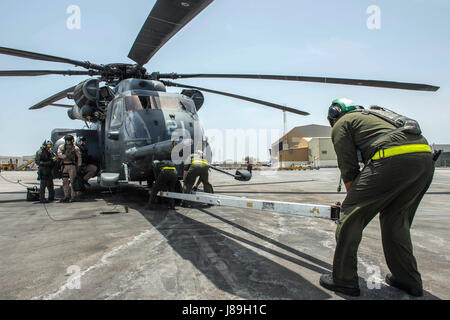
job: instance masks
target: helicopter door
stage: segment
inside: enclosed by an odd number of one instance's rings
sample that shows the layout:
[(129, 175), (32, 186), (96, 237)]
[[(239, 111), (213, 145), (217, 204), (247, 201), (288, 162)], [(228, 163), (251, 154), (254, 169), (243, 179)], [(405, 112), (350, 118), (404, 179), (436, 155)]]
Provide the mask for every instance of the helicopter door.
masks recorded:
[(122, 168), (122, 147), (121, 149), (123, 138), (122, 132), (123, 114), (123, 100), (124, 99), (120, 98), (113, 102), (112, 108), (110, 108), (111, 112), (108, 118), (108, 123), (106, 135), (106, 152), (105, 156), (106, 170), (109, 172), (118, 172), (122, 173), (121, 166)]

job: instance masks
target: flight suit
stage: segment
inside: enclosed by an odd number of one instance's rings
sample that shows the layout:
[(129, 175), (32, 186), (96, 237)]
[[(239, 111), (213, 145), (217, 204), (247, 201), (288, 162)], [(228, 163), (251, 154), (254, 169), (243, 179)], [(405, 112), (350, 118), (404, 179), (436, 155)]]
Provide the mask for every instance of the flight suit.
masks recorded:
[(82, 179), (86, 182), (88, 182), (90, 178), (94, 177), (94, 176), (97, 171), (97, 166), (91, 163), (90, 158), (88, 154), (88, 148), (85, 146), (79, 144), (77, 145), (80, 150), (82, 161), (81, 170), (84, 175)]
[(208, 164), (205, 160), (195, 157), (191, 156), (191, 160), (190, 163), (184, 165), (184, 171), (187, 171), (186, 177), (184, 183), (183, 189), (183, 193), (191, 193), (193, 185), (196, 181), (197, 177), (199, 177), (199, 183), (203, 183), (204, 188), (204, 192), (210, 193), (214, 193), (212, 185), (209, 183), (208, 178), (209, 168)]
[[(175, 187), (178, 180), (178, 174), (176, 169), (174, 165), (171, 161), (162, 161), (153, 167), (154, 176), (156, 180), (152, 188), (151, 194), (148, 206), (149, 209), (151, 209), (156, 200), (157, 195), (159, 191), (164, 191), (175, 192)], [(170, 208), (174, 210), (174, 199), (170, 197)]]
[[(410, 152), (383, 158), (383, 150), (398, 146), (408, 146), (404, 150), (412, 150), (413, 145), (417, 144), (427, 148), (429, 142), (422, 136), (399, 132), (381, 138), (373, 142), (375, 137), (396, 129), (392, 124), (373, 115), (358, 113), (349, 113), (340, 117), (332, 128), (332, 139), (337, 156), (338, 163), (344, 183), (353, 182), (342, 205), (341, 216), (336, 232), (336, 247), (333, 263), (333, 281), (338, 285), (358, 286), (357, 263), (357, 252), (362, 236), (363, 229), (379, 212), (383, 249), (388, 267), (396, 280), (409, 288), (422, 289), (422, 281), (413, 252), (410, 234), (410, 230), (417, 207), (431, 183), (434, 172), (434, 163), (431, 152)], [(357, 159), (357, 148), (361, 151), (363, 161), (365, 165), (361, 172)], [(381, 159), (371, 160), (376, 153)]]
[(51, 149), (47, 150), (45, 146), (42, 146), (37, 152), (35, 158), (35, 163), (39, 166), (38, 171), (39, 176), (40, 180), (40, 191), (39, 198), (41, 202), (45, 202), (45, 189), (48, 188), (48, 201), (53, 201), (55, 197), (55, 194), (53, 180), (53, 175), (52, 170), (55, 164), (56, 155)]
[(81, 167), (82, 161), (81, 154), (79, 149), (77, 146), (67, 147), (66, 149), (66, 143), (58, 148), (58, 158), (62, 159), (62, 165), (63, 169), (62, 174), (64, 197), (65, 201), (71, 199), (73, 200), (77, 198), (78, 192), (74, 191), (72, 184), (75, 180), (77, 172), (77, 167)]

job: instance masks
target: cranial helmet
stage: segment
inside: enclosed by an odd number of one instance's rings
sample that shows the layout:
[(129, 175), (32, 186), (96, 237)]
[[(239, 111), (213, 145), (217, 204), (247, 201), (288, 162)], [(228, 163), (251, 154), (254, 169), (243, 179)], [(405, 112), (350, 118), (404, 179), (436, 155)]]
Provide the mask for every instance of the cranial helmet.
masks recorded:
[(43, 143), (43, 146), (47, 147), (47, 146), (51, 148), (52, 146), (53, 148), (53, 143), (50, 139), (46, 139)]
[(332, 103), (328, 111), (328, 116), (327, 118), (331, 126), (333, 126), (337, 119), (347, 112), (357, 109), (359, 109), (363, 107), (357, 105), (351, 100), (347, 98), (340, 98), (332, 101)]

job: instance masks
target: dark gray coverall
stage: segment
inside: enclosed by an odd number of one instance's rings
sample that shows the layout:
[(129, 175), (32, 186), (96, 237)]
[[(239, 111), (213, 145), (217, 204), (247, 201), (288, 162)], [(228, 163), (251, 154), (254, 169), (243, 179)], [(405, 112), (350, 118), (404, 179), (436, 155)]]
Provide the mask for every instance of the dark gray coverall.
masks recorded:
[(203, 182), (204, 192), (209, 193), (214, 193), (212, 185), (209, 182), (208, 176), (209, 172), (209, 168), (208, 164), (205, 160), (195, 159), (189, 164), (184, 164), (184, 171), (188, 171), (184, 182), (183, 193), (187, 193), (187, 194), (191, 193), (193, 186), (195, 183), (198, 176), (202, 184)]
[[(178, 175), (177, 171), (172, 162), (168, 161), (162, 161), (156, 165), (153, 169), (154, 175), (156, 180), (152, 188), (149, 204), (150, 209), (153, 203), (155, 203), (157, 195), (159, 191), (164, 191), (175, 192), (175, 187), (178, 180)], [(174, 199), (170, 197), (169, 202), (171, 208), (174, 208)]]
[(417, 207), (431, 183), (434, 172), (434, 164), (431, 152), (413, 152), (372, 160), (361, 171), (357, 159), (357, 148), (360, 149), (365, 164), (380, 149), (386, 149), (391, 147), (418, 144), (428, 145), (427, 139), (420, 135), (413, 135), (400, 132), (382, 138), (366, 146), (374, 137), (396, 129), (393, 125), (373, 115), (358, 113), (349, 113), (340, 117), (332, 128), (332, 139), (344, 183), (353, 182), (342, 205), (341, 216), (336, 232), (336, 247), (333, 264), (333, 281), (338, 285), (358, 286), (357, 263), (357, 252), (362, 236), (363, 228), (380, 212), (380, 220), (383, 248), (387, 264), (396, 281), (411, 288), (422, 289), (422, 281), (413, 252), (410, 234), (410, 230)]
[(35, 158), (35, 163), (39, 166), (38, 170), (38, 174), (40, 179), (40, 195), (39, 197), (41, 202), (45, 200), (45, 189), (48, 188), (48, 200), (50, 201), (54, 200), (55, 196), (54, 186), (53, 181), (53, 175), (52, 171), (55, 163), (56, 154), (51, 150), (47, 150), (45, 146), (42, 146), (37, 152)]

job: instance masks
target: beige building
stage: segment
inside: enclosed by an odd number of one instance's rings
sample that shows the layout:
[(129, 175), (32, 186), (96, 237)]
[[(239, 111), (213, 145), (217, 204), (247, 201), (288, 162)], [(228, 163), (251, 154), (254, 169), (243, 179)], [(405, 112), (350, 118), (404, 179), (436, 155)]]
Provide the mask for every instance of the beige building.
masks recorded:
[(10, 156), (12, 157), (4, 156), (0, 156), (0, 165), (7, 165), (12, 164), (14, 168), (16, 168), (22, 164), (22, 157), (18, 157)]
[[(25, 164), (30, 160), (34, 159), (34, 155), (30, 156), (25, 156), (21, 157), (13, 156), (0, 156), (0, 164), (2, 168), (5, 168), (5, 170), (9, 170), (9, 164), (12, 164), (14, 170)], [(34, 162), (29, 165), (29, 168), (33, 169), (34, 167)]]
[(301, 165), (312, 165), (320, 167), (337, 167), (337, 159), (331, 139), (331, 126), (313, 125), (302, 126), (296, 127), (291, 130), (285, 135), (273, 143), (270, 151), (271, 155), (271, 160), (272, 166), (289, 167)]

